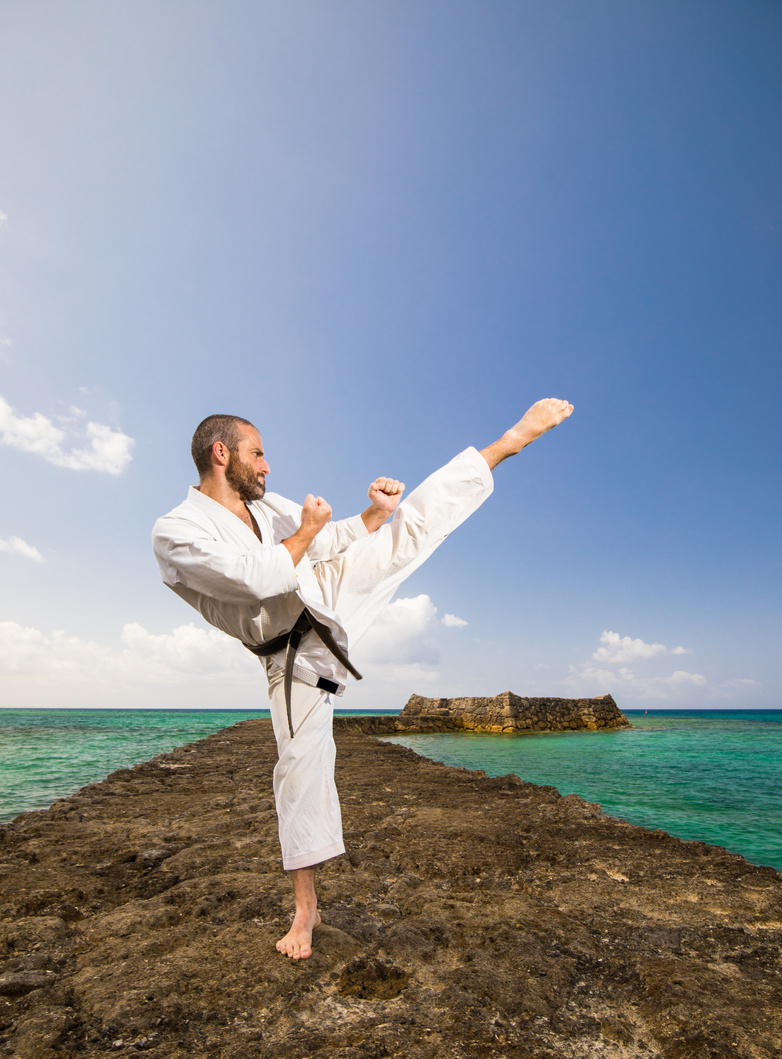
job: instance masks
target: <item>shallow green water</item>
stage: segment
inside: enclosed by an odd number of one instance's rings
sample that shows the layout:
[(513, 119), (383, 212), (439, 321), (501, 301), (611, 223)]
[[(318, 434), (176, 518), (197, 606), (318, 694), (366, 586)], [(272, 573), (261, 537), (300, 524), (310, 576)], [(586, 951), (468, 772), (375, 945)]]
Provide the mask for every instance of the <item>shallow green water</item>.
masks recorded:
[(0, 821), (7, 820), (21, 812), (45, 807), (58, 798), (72, 793), (85, 784), (99, 780), (118, 768), (130, 766), (178, 746), (186, 744), (247, 718), (263, 715), (257, 711), (145, 710), (7, 710), (0, 710)]
[(69, 795), (88, 783), (99, 780), (118, 768), (128, 767), (161, 753), (197, 740), (246, 719), (269, 716), (269, 710), (139, 710), (102, 709), (64, 710), (0, 709), (0, 823), (24, 811), (44, 808), (60, 797)]
[(722, 845), (756, 863), (770, 865), (782, 872), (782, 711), (659, 712), (646, 714), (627, 712), (634, 728), (605, 732), (579, 732), (515, 735), (452, 733), (388, 738), (432, 759), (451, 765), (483, 769), (492, 777), (512, 772), (530, 782), (557, 787), (561, 794), (577, 793), (588, 800), (599, 802), (605, 812), (648, 827), (660, 828), (677, 836)]

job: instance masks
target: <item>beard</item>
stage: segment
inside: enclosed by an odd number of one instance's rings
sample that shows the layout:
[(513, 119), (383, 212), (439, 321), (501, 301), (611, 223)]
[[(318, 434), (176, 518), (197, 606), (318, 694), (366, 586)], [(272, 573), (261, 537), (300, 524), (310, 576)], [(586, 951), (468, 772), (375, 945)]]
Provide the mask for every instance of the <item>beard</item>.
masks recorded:
[(265, 481), (261, 479), (251, 465), (241, 460), (238, 453), (232, 452), (225, 473), (226, 480), (244, 502), (262, 499), (265, 494)]

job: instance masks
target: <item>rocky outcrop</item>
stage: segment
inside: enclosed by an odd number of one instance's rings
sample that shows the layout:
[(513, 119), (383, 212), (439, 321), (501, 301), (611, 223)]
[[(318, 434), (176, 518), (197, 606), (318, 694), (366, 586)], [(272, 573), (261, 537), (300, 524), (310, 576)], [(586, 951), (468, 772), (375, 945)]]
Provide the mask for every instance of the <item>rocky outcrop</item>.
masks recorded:
[(271, 788), (276, 752), (270, 721), (248, 721), (94, 784), (40, 812), (26, 814), (0, 828), (0, 1058), (11, 1059), (105, 1059), (142, 1054), (155, 1059), (778, 1059), (782, 1028), (782, 885), (777, 874), (718, 848), (685, 841), (609, 818), (594, 804), (510, 777), (450, 768), (357, 732), (337, 731), (337, 781), (342, 801), (347, 855), (330, 861), (318, 873), (322, 927), (315, 932), (313, 957), (297, 965), (276, 953), (273, 943), (289, 928), (290, 882), (281, 872)]
[(427, 698), (413, 694), (399, 716), (346, 718), (334, 720), (338, 727), (353, 728), (373, 734), (388, 732), (412, 733), (465, 730), (484, 732), (549, 731), (612, 729), (629, 726), (629, 722), (619, 709), (611, 695), (587, 699), (520, 697), (509, 690), (495, 697)]

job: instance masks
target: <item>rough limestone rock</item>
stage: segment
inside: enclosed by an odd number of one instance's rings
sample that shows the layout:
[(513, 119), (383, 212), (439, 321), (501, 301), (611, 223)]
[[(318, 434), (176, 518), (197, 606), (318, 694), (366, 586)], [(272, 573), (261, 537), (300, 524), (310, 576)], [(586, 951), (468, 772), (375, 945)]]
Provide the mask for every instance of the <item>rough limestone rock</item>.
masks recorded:
[(315, 933), (312, 959), (294, 964), (273, 948), (289, 924), (290, 884), (281, 871), (270, 779), (277, 754), (269, 720), (248, 721), (87, 787), (41, 812), (29, 812), (0, 828), (0, 1052), (2, 1059), (104, 1059), (142, 1054), (152, 1059), (775, 1059), (782, 1039), (782, 884), (777, 873), (720, 849), (605, 817), (599, 806), (506, 776), (450, 768), (350, 729), (337, 731), (337, 771), (348, 852), (318, 872), (323, 926)]
[(501, 732), (529, 730), (592, 730), (624, 727), (630, 724), (620, 711), (611, 695), (588, 699), (542, 698), (520, 697), (509, 690), (492, 698), (427, 699), (417, 695), (412, 695), (399, 718), (404, 726), (414, 726), (424, 731), (431, 722), (438, 728)]
[(362, 730), (368, 733), (399, 732), (413, 733), (466, 730), (485, 732), (548, 731), (612, 729), (631, 726), (610, 694), (590, 699), (546, 698), (520, 697), (509, 690), (494, 697), (428, 698), (413, 694), (399, 716), (335, 719), (336, 726)]

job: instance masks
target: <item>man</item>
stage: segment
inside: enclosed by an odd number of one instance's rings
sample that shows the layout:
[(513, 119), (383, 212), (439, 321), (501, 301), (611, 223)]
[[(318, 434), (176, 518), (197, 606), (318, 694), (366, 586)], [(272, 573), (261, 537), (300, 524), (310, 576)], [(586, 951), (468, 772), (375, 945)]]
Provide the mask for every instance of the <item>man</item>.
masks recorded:
[(309, 494), (302, 507), (264, 489), (269, 468), (258, 431), (248, 420), (226, 415), (210, 416), (197, 427), (191, 449), (201, 479), (181, 505), (155, 523), (153, 543), (163, 581), (213, 625), (241, 641), (260, 658), (266, 669), (278, 758), (273, 776), (284, 868), (292, 877), (296, 911), (291, 929), (277, 944), (277, 949), (295, 960), (311, 956), (312, 931), (320, 923), (315, 886), (315, 866), (344, 852), (339, 804), (334, 779), (335, 748), (332, 733), (332, 695), (343, 693), (348, 670), (357, 675), (347, 655), (403, 582), (493, 491), (492, 469), (571, 415), (574, 406), (563, 400), (545, 399), (535, 403), (515, 426), (483, 451), (469, 448), (427, 479), (400, 504), (404, 485), (395, 479), (380, 477), (369, 486), (370, 505), (361, 515), (334, 523), (326, 500)]

